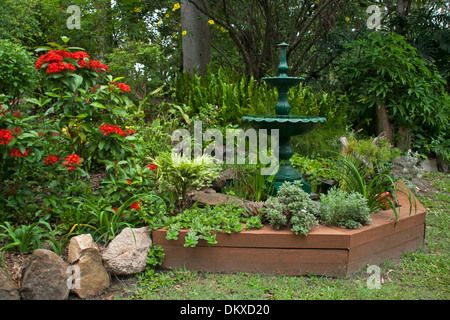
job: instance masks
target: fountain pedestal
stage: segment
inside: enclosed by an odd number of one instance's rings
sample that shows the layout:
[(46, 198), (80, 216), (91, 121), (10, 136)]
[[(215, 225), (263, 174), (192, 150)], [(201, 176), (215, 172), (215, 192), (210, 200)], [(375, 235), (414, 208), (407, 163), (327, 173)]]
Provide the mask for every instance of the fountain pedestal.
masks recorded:
[(293, 151), (291, 147), (291, 137), (304, 134), (314, 129), (319, 122), (326, 122), (326, 119), (322, 117), (309, 117), (290, 115), (290, 106), (288, 100), (288, 92), (290, 88), (299, 84), (305, 78), (293, 77), (289, 77), (287, 74), (289, 70), (287, 63), (286, 50), (289, 44), (283, 43), (279, 45), (280, 49), (280, 62), (278, 67), (279, 77), (266, 77), (261, 79), (266, 82), (271, 86), (277, 88), (279, 95), (275, 108), (276, 116), (246, 116), (241, 119), (244, 121), (249, 122), (252, 127), (256, 129), (265, 129), (269, 131), (273, 129), (279, 129), (279, 159), (280, 165), (274, 181), (275, 194), (282, 183), (289, 181), (290, 182), (298, 180), (302, 181), (303, 188), (307, 193), (311, 193), (311, 188), (307, 182), (303, 179), (301, 174), (291, 166), (290, 159), (293, 155)]

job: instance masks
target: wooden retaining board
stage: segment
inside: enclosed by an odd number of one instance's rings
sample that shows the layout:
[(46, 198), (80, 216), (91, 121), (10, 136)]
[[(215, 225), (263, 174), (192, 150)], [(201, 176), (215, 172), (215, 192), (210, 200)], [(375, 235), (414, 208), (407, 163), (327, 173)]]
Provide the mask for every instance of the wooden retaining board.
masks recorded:
[(269, 226), (256, 230), (244, 230), (238, 233), (216, 233), (216, 239), (218, 243), (211, 246), (201, 239), (195, 248), (184, 247), (184, 239), (188, 230), (181, 230), (177, 240), (166, 240), (166, 229), (152, 230), (154, 244), (163, 246), (165, 253), (165, 258), (161, 268), (163, 269), (184, 267), (189, 270), (230, 273), (245, 272), (296, 276), (313, 274), (335, 277), (343, 277), (348, 276), (358, 271), (367, 264), (380, 264), (385, 260), (398, 258), (406, 251), (414, 251), (424, 243), (426, 211), (416, 199), (416, 209), (409, 214), (410, 205), (405, 195), (399, 193), (400, 211), (400, 218), (396, 225), (392, 210), (382, 211), (372, 215), (372, 221), (369, 225), (353, 230), (335, 227), (328, 227), (321, 225), (315, 227), (305, 236), (295, 235), (291, 230), (276, 230)]

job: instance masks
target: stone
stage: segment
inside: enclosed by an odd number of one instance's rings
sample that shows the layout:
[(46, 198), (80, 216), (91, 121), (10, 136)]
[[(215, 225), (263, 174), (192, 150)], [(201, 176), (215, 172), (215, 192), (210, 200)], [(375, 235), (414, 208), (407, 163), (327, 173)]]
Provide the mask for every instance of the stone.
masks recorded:
[(73, 237), (70, 241), (68, 248), (68, 261), (71, 265), (72, 264), (79, 260), (83, 251), (91, 248), (95, 248), (98, 249), (97, 245), (95, 244), (91, 235), (89, 234), (84, 234), (79, 236)]
[(68, 299), (70, 290), (67, 284), (68, 275), (67, 272), (69, 265), (62, 260), (63, 259), (53, 252), (45, 249), (38, 249), (34, 251), (28, 264), (23, 273), (19, 291), (23, 300), (64, 300)]
[(237, 179), (236, 174), (234, 169), (230, 168), (231, 169), (227, 169), (221, 172), (217, 180), (213, 182), (213, 187), (216, 191), (220, 192), (221, 189), (225, 186), (227, 181), (232, 181), (236, 179)]
[(440, 171), (438, 169), (437, 160), (435, 159), (425, 159), (427, 160), (423, 160), (420, 164), (422, 168), (425, 172), (436, 172)]
[(205, 205), (215, 206), (221, 204), (231, 204), (236, 203), (239, 205), (243, 205), (244, 201), (234, 196), (226, 195), (221, 193), (217, 193), (214, 189), (209, 188), (204, 190), (196, 191), (192, 192), (192, 202), (199, 202)]
[(71, 292), (75, 294), (82, 299), (85, 299), (89, 297), (98, 295), (105, 291), (110, 285), (110, 277), (102, 262), (102, 257), (98, 249), (94, 247), (89, 247), (82, 251), (78, 260), (71, 268), (72, 274)]
[(126, 228), (114, 239), (110, 243), (102, 255), (104, 265), (111, 274), (123, 276), (136, 274), (144, 271), (147, 265), (148, 252), (152, 243), (151, 239), (150, 239), (148, 227), (142, 227), (144, 228), (136, 229)]
[(19, 286), (9, 275), (0, 265), (0, 300), (20, 300)]

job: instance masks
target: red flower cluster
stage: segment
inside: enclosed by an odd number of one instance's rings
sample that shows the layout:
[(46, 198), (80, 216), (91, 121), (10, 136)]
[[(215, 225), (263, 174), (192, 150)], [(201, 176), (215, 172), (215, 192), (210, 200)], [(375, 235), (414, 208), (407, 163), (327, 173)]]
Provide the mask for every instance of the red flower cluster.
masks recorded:
[(86, 61), (85, 59), (82, 59), (78, 60), (78, 65), (80, 68), (93, 69), (98, 72), (105, 72), (105, 71), (109, 72), (109, 68), (105, 65), (99, 62), (100, 61), (92, 60)]
[(157, 168), (157, 166), (153, 164), (149, 164), (148, 166), (147, 164), (147, 169), (148, 167), (151, 171), (155, 171)]
[(10, 130), (6, 129), (1, 129), (0, 132), (0, 145), (5, 145), (9, 144), (10, 141), (14, 138)]
[(76, 69), (72, 64), (63, 62), (55, 62), (57, 63), (53, 63), (49, 64), (46, 70), (46, 72), (50, 74), (53, 73), (57, 73), (65, 71), (75, 71)]
[(21, 157), (28, 156), (28, 155), (30, 151), (25, 149), (24, 153), (20, 152), (20, 150), (16, 148), (12, 148), (10, 151), (10, 156), (15, 157)]
[(52, 165), (58, 162), (59, 160), (56, 156), (52, 155), (49, 155), (44, 161), (45, 164), (48, 165)]
[(102, 72), (109, 71), (109, 69), (106, 65), (102, 64), (98, 61), (94, 60), (89, 60), (90, 56), (86, 53), (82, 51), (72, 53), (65, 50), (53, 50), (55, 51), (50, 51), (40, 57), (35, 64), (35, 69), (40, 69), (46, 64), (48, 64), (46, 71), (48, 73), (55, 73), (64, 71), (68, 70), (71, 71), (75, 71), (76, 67), (70, 63), (64, 62), (64, 58), (67, 58), (77, 60), (77, 65), (81, 68), (95, 69), (98, 72)]
[(385, 193), (380, 194), (378, 198), (378, 200), (381, 200), (381, 207), (383, 210), (387, 210), (389, 207), (390, 203), (394, 202), (393, 201), (392, 195), (388, 192), (383, 192)]
[(98, 128), (103, 132), (104, 136), (114, 133), (115, 133), (124, 137), (127, 136), (132, 135), (136, 133), (136, 131), (132, 130), (125, 130), (127, 131), (122, 130), (119, 126), (115, 125), (104, 124)]
[(133, 202), (135, 203), (131, 204), (130, 209), (133, 209), (140, 210), (140, 201), (136, 201), (138, 202)]
[(78, 155), (74, 154), (70, 155), (71, 156), (66, 157), (65, 161), (63, 164), (63, 166), (67, 166), (67, 170), (75, 170), (78, 168), (75, 166), (80, 164), (82, 159)]
[(131, 92), (131, 88), (126, 84), (124, 83), (110, 82), (110, 84), (115, 86), (121, 90), (123, 92)]

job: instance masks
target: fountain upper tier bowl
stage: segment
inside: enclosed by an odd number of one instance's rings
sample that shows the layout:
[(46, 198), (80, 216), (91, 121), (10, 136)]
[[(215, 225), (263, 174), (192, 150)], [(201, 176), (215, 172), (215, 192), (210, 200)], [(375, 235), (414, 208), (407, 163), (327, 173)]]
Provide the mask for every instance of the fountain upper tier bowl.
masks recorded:
[(279, 137), (288, 137), (305, 134), (312, 130), (316, 127), (318, 123), (322, 122), (326, 122), (326, 119), (322, 117), (312, 117), (292, 115), (254, 115), (242, 117), (242, 120), (249, 122), (254, 129), (267, 129), (270, 135), (270, 130), (277, 129), (279, 130)]

